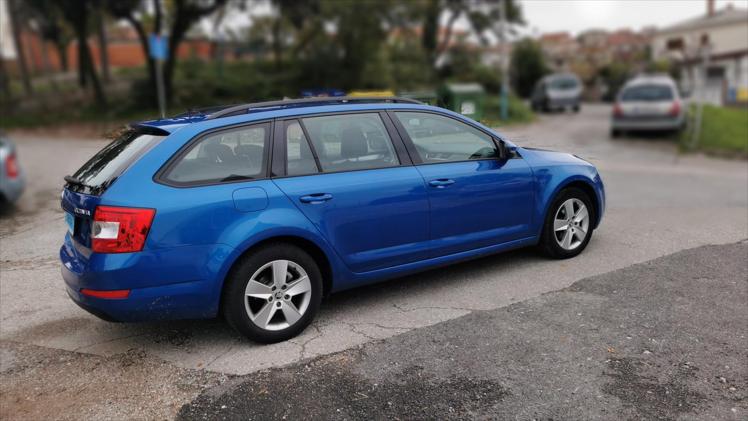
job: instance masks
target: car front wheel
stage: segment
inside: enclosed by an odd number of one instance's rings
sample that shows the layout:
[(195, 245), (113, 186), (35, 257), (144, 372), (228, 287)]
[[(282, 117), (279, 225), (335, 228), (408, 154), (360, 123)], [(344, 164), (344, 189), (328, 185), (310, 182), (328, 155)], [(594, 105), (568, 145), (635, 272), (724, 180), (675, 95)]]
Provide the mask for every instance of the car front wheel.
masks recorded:
[(541, 250), (550, 257), (562, 259), (576, 256), (585, 249), (591, 237), (593, 229), (594, 211), (591, 200), (585, 192), (577, 188), (569, 188), (560, 192), (553, 201), (547, 214), (540, 242)]
[(228, 323), (241, 334), (256, 342), (271, 343), (289, 339), (299, 334), (311, 323), (320, 305), (322, 294), (322, 283), (320, 271), (314, 259), (298, 247), (288, 244), (273, 244), (261, 248), (243, 257), (232, 270), (227, 279), (223, 295), (223, 314)]

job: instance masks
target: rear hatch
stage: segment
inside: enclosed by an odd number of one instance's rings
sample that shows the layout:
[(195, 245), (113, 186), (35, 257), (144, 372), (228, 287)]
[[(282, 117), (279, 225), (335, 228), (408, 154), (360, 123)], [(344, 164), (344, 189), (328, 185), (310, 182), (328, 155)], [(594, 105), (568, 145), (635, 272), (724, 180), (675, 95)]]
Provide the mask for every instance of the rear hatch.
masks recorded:
[(551, 99), (575, 99), (581, 94), (581, 86), (577, 79), (569, 76), (565, 77), (557, 77), (548, 81), (548, 93)]
[(91, 226), (96, 207), (107, 190), (125, 171), (129, 166), (150, 149), (160, 142), (169, 133), (161, 129), (145, 126), (134, 126), (121, 131), (114, 136), (114, 140), (95, 155), (78, 170), (73, 175), (64, 177), (66, 182), (63, 192), (61, 202), (62, 207), (65, 212), (65, 219), (71, 238), (80, 246), (90, 249), (91, 245)]
[(673, 105), (677, 102), (671, 86), (664, 84), (642, 84), (625, 88), (621, 95), (619, 103), (622, 113), (622, 117), (634, 119), (654, 119), (673, 116), (675, 108), (679, 111), (680, 105)]

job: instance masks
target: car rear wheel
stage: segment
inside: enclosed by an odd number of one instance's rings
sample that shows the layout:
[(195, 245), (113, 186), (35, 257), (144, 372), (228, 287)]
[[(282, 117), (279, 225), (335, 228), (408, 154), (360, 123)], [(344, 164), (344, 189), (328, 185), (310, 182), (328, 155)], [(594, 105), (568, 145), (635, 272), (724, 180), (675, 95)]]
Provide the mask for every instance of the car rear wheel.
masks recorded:
[(232, 270), (227, 280), (223, 295), (223, 313), (226, 320), (235, 330), (254, 341), (265, 343), (272, 343), (289, 339), (299, 334), (310, 324), (318, 310), (322, 295), (322, 281), (320, 271), (314, 259), (298, 247), (288, 244), (273, 244), (261, 248), (245, 256)]
[(591, 200), (585, 192), (577, 188), (569, 188), (560, 192), (553, 201), (547, 214), (541, 238), (540, 245), (541, 250), (550, 257), (562, 259), (576, 256), (585, 249), (591, 237), (593, 231), (594, 211)]

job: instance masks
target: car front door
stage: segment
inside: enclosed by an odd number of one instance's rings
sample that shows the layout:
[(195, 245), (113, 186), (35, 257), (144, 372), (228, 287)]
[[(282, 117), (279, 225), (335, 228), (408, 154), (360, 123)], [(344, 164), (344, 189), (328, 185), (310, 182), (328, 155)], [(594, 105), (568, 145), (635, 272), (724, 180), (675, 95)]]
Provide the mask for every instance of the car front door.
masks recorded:
[(487, 133), (452, 117), (436, 113), (409, 111), (395, 111), (390, 113), (401, 131), (418, 170), (422, 175), (426, 183), (430, 205), (430, 232), (432, 256), (441, 256), (521, 239), (531, 236), (530, 227), (534, 201), (533, 187), (534, 179), (530, 168), (521, 157), (513, 153), (504, 158), (500, 157), (497, 140)]
[(375, 112), (365, 112), (305, 117), (277, 122), (274, 154), (283, 157), (282, 164), (286, 166), (277, 170), (282, 176), (274, 178), (274, 182), (315, 225), (350, 269), (360, 273), (395, 266), (423, 259), (428, 256), (429, 239), (428, 228), (429, 205), (426, 188), (419, 172), (411, 165), (403, 144), (397, 136), (390, 136), (387, 126), (394, 130), (386, 115)]

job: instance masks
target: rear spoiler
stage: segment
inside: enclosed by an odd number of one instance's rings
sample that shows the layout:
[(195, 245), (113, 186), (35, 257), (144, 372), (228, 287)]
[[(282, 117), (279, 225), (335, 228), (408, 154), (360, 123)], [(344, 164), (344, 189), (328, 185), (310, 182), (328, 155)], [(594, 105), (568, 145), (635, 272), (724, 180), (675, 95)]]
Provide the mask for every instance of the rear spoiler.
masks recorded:
[(159, 136), (167, 136), (171, 134), (170, 132), (161, 128), (155, 126), (147, 125), (139, 123), (131, 123), (127, 126), (139, 134), (145, 134)]

